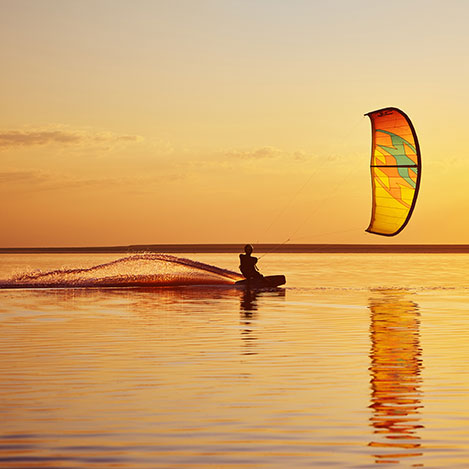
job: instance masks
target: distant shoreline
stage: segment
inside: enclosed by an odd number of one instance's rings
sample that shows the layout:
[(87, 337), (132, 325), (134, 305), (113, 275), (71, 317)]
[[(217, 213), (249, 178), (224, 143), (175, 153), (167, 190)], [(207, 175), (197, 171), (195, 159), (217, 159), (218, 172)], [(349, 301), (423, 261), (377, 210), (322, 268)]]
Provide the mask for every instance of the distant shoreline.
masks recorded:
[[(458, 253), (469, 253), (469, 244), (398, 244), (394, 245), (378, 244), (272, 244), (262, 243), (254, 245), (255, 252), (260, 253), (270, 252), (275, 253), (443, 253), (447, 254)], [(150, 244), (146, 245), (110, 246), (78, 247), (34, 247), (0, 248), (0, 254), (33, 254), (94, 253), (106, 254), (121, 253), (127, 254), (147, 252), (156, 253), (238, 253), (243, 251), (244, 244)]]

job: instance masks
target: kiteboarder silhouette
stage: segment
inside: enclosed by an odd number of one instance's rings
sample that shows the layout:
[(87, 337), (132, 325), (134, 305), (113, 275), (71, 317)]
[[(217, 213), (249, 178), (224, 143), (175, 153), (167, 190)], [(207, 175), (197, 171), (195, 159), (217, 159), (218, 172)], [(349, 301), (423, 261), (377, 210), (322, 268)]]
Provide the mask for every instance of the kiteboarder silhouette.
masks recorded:
[(241, 272), (246, 279), (259, 280), (263, 279), (264, 277), (258, 270), (256, 265), (258, 260), (258, 258), (251, 255), (253, 251), (252, 245), (248, 244), (244, 247), (245, 254), (239, 254), (240, 260), (240, 265), (239, 267)]

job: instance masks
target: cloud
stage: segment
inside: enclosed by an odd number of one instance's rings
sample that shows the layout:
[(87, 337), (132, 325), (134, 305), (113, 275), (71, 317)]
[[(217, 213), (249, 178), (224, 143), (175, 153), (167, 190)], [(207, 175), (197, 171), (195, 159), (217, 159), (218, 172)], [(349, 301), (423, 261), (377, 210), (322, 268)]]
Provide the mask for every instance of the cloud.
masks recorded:
[(26, 193), (60, 190), (66, 189), (67, 191), (75, 189), (90, 187), (107, 190), (111, 188), (115, 188), (126, 191), (130, 190), (140, 192), (145, 192), (154, 186), (163, 183), (172, 183), (184, 179), (184, 175), (174, 172), (166, 174), (125, 176), (119, 177), (77, 177), (65, 174), (54, 173), (38, 170), (8, 170), (6, 171), (0, 171), (0, 190), (5, 190), (9, 192)]
[(282, 155), (282, 151), (274, 147), (267, 146), (245, 151), (241, 150), (229, 150), (225, 152), (225, 156), (232, 158), (245, 159), (256, 159), (273, 158), (278, 157)]
[(0, 132), (0, 147), (21, 146), (43, 145), (53, 143), (78, 143), (82, 140), (81, 136), (69, 132), (57, 131), (16, 131), (6, 131)]
[(78, 181), (76, 178), (60, 175), (54, 175), (48, 172), (39, 170), (8, 170), (4, 171), (0, 171), (0, 180), (1, 188), (11, 191), (11, 185), (13, 185), (15, 191), (22, 192), (28, 192), (32, 191), (56, 189), (64, 187), (74, 187)]
[(303, 161), (307, 159), (308, 159), (309, 156), (303, 150), (299, 150), (294, 152), (293, 153), (293, 158), (298, 161)]
[(14, 170), (10, 171), (0, 171), (0, 184), (7, 184), (11, 183), (15, 184), (22, 183), (35, 183), (35, 184), (43, 182), (47, 180), (47, 176), (43, 172), (37, 171), (31, 171)]
[(109, 145), (121, 143), (130, 143), (142, 141), (142, 137), (135, 135), (122, 135), (109, 132), (94, 132), (85, 130), (51, 129), (44, 129), (40, 130), (0, 130), (0, 148), (24, 147), (52, 145), (83, 145), (104, 144)]
[(223, 152), (224, 156), (232, 160), (238, 159), (239, 160), (257, 160), (279, 158), (287, 159), (291, 161), (304, 162), (314, 158), (312, 155), (303, 150), (287, 151), (271, 146), (265, 146), (248, 150), (228, 150)]

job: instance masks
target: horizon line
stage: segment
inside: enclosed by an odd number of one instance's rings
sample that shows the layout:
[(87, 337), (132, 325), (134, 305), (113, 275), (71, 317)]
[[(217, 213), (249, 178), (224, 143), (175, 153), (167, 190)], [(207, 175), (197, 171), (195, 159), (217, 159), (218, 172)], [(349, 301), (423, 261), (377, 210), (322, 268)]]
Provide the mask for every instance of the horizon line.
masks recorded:
[[(255, 252), (262, 253), (469, 253), (469, 244), (392, 244), (324, 243), (279, 244), (273, 243), (254, 244)], [(243, 251), (245, 243), (161, 243), (155, 244), (118, 245), (114, 246), (79, 246), (57, 247), (16, 247), (0, 248), (0, 254), (67, 253), (101, 253), (105, 254), (120, 253), (141, 253), (145, 252), (156, 253), (237, 253)]]

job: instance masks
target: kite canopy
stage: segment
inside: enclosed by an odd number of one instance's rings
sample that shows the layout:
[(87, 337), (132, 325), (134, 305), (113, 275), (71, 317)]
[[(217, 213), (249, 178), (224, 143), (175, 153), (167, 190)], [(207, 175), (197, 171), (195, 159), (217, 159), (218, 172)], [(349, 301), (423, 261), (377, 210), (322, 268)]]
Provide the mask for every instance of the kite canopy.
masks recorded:
[(370, 118), (372, 127), (372, 144), (371, 167), (372, 191), (372, 212), (370, 224), (366, 231), (376, 234), (387, 236), (393, 236), (401, 232), (408, 222), (414, 209), (420, 185), (421, 171), (421, 161), (419, 145), (414, 127), (406, 114), (398, 109), (390, 107), (371, 112), (367, 114)]

